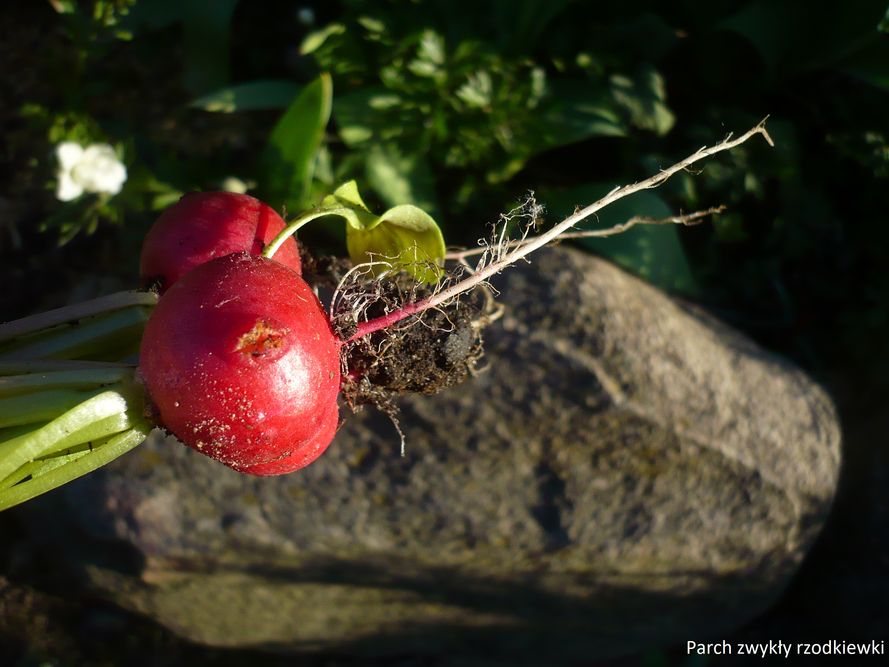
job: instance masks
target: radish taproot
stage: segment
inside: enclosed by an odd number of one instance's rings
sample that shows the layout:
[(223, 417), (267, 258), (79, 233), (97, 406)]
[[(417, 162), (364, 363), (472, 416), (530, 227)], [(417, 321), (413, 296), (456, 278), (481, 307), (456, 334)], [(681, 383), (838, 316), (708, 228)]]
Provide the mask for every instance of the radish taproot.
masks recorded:
[[(143, 287), (157, 286), (162, 293), (193, 268), (215, 258), (243, 251), (259, 256), (266, 247), (286, 226), (284, 221), (270, 206), (248, 195), (228, 192), (201, 192), (187, 194), (162, 214), (148, 232), (142, 247), (140, 262), (140, 274)], [(290, 238), (276, 251), (275, 260), (300, 273), (301, 267), (299, 249), (295, 239)]]
[(242, 252), (215, 259), (192, 270), (174, 285), (159, 302), (146, 327), (140, 352), (140, 369), (151, 402), (161, 424), (189, 446), (241, 472), (262, 475), (289, 473), (311, 463), (324, 451), (335, 433), (338, 417), (337, 398), (340, 382), (340, 344), (316, 295), (295, 271), (272, 260)]

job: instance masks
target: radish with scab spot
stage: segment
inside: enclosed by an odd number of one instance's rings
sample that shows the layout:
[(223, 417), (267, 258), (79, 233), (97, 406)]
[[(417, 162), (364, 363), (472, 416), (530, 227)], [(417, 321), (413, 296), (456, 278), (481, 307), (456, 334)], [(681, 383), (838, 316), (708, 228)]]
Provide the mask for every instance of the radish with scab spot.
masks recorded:
[(335, 433), (338, 419), (337, 397), (340, 381), (340, 344), (316, 295), (295, 271), (272, 260), (239, 252), (205, 263), (185, 275), (161, 298), (144, 331), (139, 364), (150, 400), (158, 414), (159, 422), (190, 447), (239, 471), (259, 475), (284, 474), (308, 465), (324, 451)]

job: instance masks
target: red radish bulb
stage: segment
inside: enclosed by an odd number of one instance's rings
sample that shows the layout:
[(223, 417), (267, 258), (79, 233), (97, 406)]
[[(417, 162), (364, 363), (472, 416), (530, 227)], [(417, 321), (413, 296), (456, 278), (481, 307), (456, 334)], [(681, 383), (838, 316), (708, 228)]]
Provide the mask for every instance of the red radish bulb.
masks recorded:
[(333, 437), (338, 424), (337, 396), (340, 384), (340, 341), (334, 333), (326, 314), (314, 293), (295, 271), (275, 261), (243, 252), (209, 261), (185, 275), (160, 300), (145, 328), (140, 353), (140, 367), (148, 395), (158, 414), (160, 423), (186, 444), (238, 471), (258, 475), (277, 475), (305, 467), (323, 453)]
[[(143, 243), (140, 261), (140, 274), (143, 287), (158, 285), (162, 293), (194, 267), (218, 257), (245, 251), (258, 256), (286, 225), (284, 221), (270, 206), (248, 195), (226, 192), (189, 193), (165, 210), (149, 231)], [(289, 238), (275, 254), (275, 260), (301, 273), (299, 249), (295, 239)]]

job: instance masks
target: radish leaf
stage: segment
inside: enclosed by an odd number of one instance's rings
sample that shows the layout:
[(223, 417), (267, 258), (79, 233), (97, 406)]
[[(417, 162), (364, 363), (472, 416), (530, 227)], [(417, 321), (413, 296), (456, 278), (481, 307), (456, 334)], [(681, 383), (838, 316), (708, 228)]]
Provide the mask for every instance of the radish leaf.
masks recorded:
[(358, 263), (383, 258), (391, 262), (394, 266), (410, 273), (421, 282), (435, 283), (441, 276), (441, 267), (445, 253), (445, 244), (440, 228), (430, 215), (418, 207), (408, 204), (394, 206), (378, 217), (370, 212), (360, 195), (355, 181), (350, 181), (340, 186), (332, 195), (325, 198), (317, 214), (338, 215), (346, 220), (346, 237), (349, 254), (353, 262)]

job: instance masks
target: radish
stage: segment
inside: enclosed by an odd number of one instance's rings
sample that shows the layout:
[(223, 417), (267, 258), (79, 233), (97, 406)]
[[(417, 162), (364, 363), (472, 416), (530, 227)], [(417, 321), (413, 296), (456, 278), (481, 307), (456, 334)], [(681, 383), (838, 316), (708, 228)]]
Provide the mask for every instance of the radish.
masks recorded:
[(295, 271), (274, 261), (242, 252), (215, 259), (192, 270), (172, 287), (160, 301), (146, 327), (142, 341), (140, 367), (150, 400), (158, 414), (160, 423), (189, 446), (241, 472), (267, 476), (293, 471), (311, 463), (325, 450), (336, 430), (338, 415), (336, 400), (340, 382), (339, 342), (316, 295)]
[[(248, 195), (226, 192), (188, 193), (162, 214), (149, 231), (143, 244), (140, 262), (141, 284), (146, 287), (157, 285), (161, 294), (193, 268), (210, 260), (236, 252), (246, 251), (258, 256), (285, 227), (285, 222), (270, 206)], [(301, 273), (301, 264), (299, 250), (295, 239), (289, 238), (276, 254), (275, 260)]]
[[(206, 263), (183, 278), (160, 302), (146, 328), (141, 351), (141, 370), (150, 397), (159, 414), (160, 422), (191, 447), (242, 472), (265, 475), (288, 472), (307, 465), (324, 451), (335, 432), (337, 413), (336, 401), (340, 382), (340, 356), (348, 362), (350, 349), (355, 343), (425, 311), (443, 307), (457, 297), (570, 230), (578, 222), (620, 198), (664, 182), (670, 176), (706, 156), (742, 142), (754, 134), (768, 136), (761, 124), (739, 139), (699, 152), (645, 181), (615, 189), (595, 203), (573, 214), (540, 236), (522, 240), (517, 246), (497, 241), (470, 275), (421, 299), (387, 308), (384, 314), (368, 319), (366, 305), (374, 300), (362, 295), (356, 300), (364, 306), (353, 312), (354, 326), (340, 338), (334, 333), (330, 320), (310, 288), (294, 272), (270, 260), (307, 220), (326, 215), (357, 216), (369, 214), (357, 194), (351, 203), (340, 198), (291, 222), (265, 247), (260, 258), (241, 253)], [(335, 294), (330, 313), (336, 317), (343, 312)], [(697, 216), (679, 216), (686, 224)]]
[[(636, 218), (610, 228), (574, 233), (572, 227), (619, 199), (657, 186), (701, 160), (741, 144), (757, 134), (774, 145), (762, 122), (738, 138), (728, 137), (639, 182), (615, 188), (599, 200), (574, 213), (538, 236), (509, 241), (503, 229), (483, 248), (449, 253), (446, 258), (462, 263), (467, 272), (440, 283), (424, 297), (387, 300), (384, 279), (354, 280), (370, 264), (399, 267), (386, 257), (352, 268), (336, 291), (328, 314), (300, 275), (293, 233), (311, 219), (337, 214), (366, 232), (384, 221), (371, 214), (358, 197), (337, 197), (286, 225), (268, 207), (248, 197), (221, 192), (187, 196), (160, 219), (146, 241), (142, 259), (143, 279), (155, 276), (168, 291), (159, 301), (156, 293), (122, 293), (0, 325), (0, 510), (25, 501), (105, 464), (142, 443), (152, 425), (165, 426), (189, 446), (243, 473), (277, 475), (307, 466), (325, 451), (337, 430), (341, 369), (346, 368), (346, 400), (361, 369), (348, 364), (368, 349), (373, 356), (398, 345), (375, 345), (383, 335), (387, 344), (417, 321), (414, 316), (451, 307), (454, 299), (548, 243), (570, 235), (612, 236), (636, 224), (693, 224), (718, 209), (661, 219)], [(116, 356), (153, 306), (141, 343), (140, 373)], [(417, 227), (417, 220), (400, 217), (401, 228)], [(465, 260), (474, 253), (482, 255), (474, 267)], [(96, 366), (94, 353), (111, 362)], [(397, 281), (387, 283), (399, 293)]]

